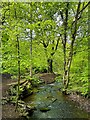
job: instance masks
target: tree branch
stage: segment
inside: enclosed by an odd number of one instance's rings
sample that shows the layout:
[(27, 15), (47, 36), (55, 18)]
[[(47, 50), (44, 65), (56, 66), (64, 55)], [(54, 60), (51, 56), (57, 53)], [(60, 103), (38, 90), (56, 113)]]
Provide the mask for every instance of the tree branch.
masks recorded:
[(69, 3), (67, 3), (65, 14), (66, 15), (65, 18), (66, 16), (64, 23), (64, 28), (65, 26), (64, 33), (65, 31), (64, 36), (64, 44), (66, 44), (67, 38), (67, 33), (68, 21), (68, 9)]
[(77, 28), (77, 24), (79, 12), (81, 3), (80, 1), (78, 4), (77, 12), (75, 17), (75, 21), (74, 32), (72, 35), (73, 40), (71, 41), (73, 42), (74, 39), (75, 40)]
[(78, 3), (77, 12), (75, 18), (75, 22), (74, 31), (72, 35), (72, 40), (70, 49), (68, 63), (67, 62), (68, 67), (68, 71), (70, 71), (71, 61), (72, 63), (73, 50), (73, 46), (75, 41), (77, 30), (77, 24), (79, 12), (80, 8), (81, 2)]
[(54, 48), (53, 46), (52, 49), (53, 50), (54, 50), (51, 54), (52, 57), (55, 53), (58, 47), (60, 38), (58, 38), (55, 49)]
[(56, 46), (55, 51), (57, 50), (60, 38), (58, 38)]
[(83, 10), (80, 10), (78, 14), (80, 14), (82, 11), (83, 13), (83, 11), (90, 3), (89, 1), (86, 6), (85, 4), (85, 6), (81, 9)]
[(64, 21), (63, 12), (61, 11), (59, 11), (62, 19), (62, 21)]
[(46, 44), (44, 40), (43, 39), (42, 45), (43, 43), (44, 48), (47, 48), (48, 45)]
[[(88, 2), (87, 5), (84, 6), (84, 3), (83, 6), (82, 11), (81, 9), (78, 13), (79, 16), (79, 14), (82, 14), (83, 10), (90, 4), (90, 2)], [(77, 21), (78, 20), (82, 17), (81, 16), (81, 15), (80, 16), (80, 17), (78, 17)], [(72, 26), (75, 22), (74, 20), (72, 23)]]

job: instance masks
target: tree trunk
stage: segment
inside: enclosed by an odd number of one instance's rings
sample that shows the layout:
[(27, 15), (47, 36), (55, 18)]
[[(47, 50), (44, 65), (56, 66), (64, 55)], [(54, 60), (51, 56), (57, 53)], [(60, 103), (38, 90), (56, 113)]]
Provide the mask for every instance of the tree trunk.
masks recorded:
[(30, 40), (30, 77), (32, 77), (32, 31), (30, 31), (30, 37), (31, 35)]
[[(30, 30), (30, 76), (32, 79), (32, 38), (33, 40), (32, 35), (32, 30)], [(32, 24), (32, 3), (30, 4), (31, 10), (30, 18), (31, 18), (30, 24)]]
[(47, 60), (48, 64), (48, 72), (52, 73), (53, 71), (53, 64), (52, 66), (53, 60), (51, 58)]
[(64, 69), (63, 80), (64, 88), (66, 86), (67, 76), (67, 71), (68, 73), (67, 69), (67, 65), (65, 64), (67, 64), (66, 57), (66, 46), (67, 40), (67, 36), (68, 22), (68, 9), (69, 3), (67, 3), (65, 13), (65, 20), (63, 21), (64, 23), (64, 38), (62, 42), (63, 43), (63, 47), (64, 59)]
[(20, 47), (18, 37), (17, 38), (17, 45), (18, 57), (18, 61), (17, 59), (18, 63), (18, 82), (17, 95), (16, 108), (17, 110), (19, 96), (20, 92)]
[(19, 93), (20, 89), (19, 91), (20, 87), (19, 89), (20, 85), (20, 56), (19, 43), (19, 39), (18, 41), (18, 96), (19, 98)]
[[(69, 52), (69, 57), (68, 60), (64, 67), (66, 68), (64, 69), (64, 76), (63, 76), (63, 81), (64, 81), (64, 92), (66, 94), (66, 91), (68, 87), (68, 84), (69, 84), (70, 68), (71, 67), (72, 57), (73, 57), (73, 47), (74, 47), (74, 43), (76, 39), (76, 33), (77, 33), (77, 30), (78, 28), (77, 27), (78, 16), (80, 11), (80, 5), (81, 5), (81, 2), (78, 3), (77, 12), (75, 17), (75, 23), (74, 23), (74, 32), (72, 33), (72, 41), (71, 41), (70, 52)], [(65, 31), (67, 30), (67, 28), (65, 28)], [(65, 33), (65, 37), (64, 38), (66, 37), (66, 33)], [(64, 62), (65, 62), (65, 59), (64, 59)], [(64, 41), (63, 43), (65, 43)], [(64, 55), (66, 54), (64, 53)], [(67, 7), (68, 8), (68, 7)], [(67, 20), (66, 20), (67, 21)], [(66, 22), (67, 23), (67, 22)]]
[(67, 71), (66, 68), (66, 44), (63, 44), (63, 48), (64, 56), (64, 70), (63, 79), (63, 83), (65, 86), (66, 78)]
[[(18, 68), (18, 81), (17, 94), (16, 107), (15, 111), (17, 109), (19, 96), (20, 92), (20, 45), (19, 41), (18, 34), (16, 35), (16, 39), (17, 45), (16, 43), (17, 49), (17, 56)], [(17, 20), (16, 8), (14, 8), (15, 12), (15, 17)]]

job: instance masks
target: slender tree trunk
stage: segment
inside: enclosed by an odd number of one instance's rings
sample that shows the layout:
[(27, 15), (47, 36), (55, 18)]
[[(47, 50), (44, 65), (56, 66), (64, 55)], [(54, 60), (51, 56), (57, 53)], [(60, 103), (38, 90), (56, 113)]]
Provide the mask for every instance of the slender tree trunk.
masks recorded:
[(53, 64), (52, 66), (53, 60), (51, 58), (47, 60), (48, 66), (48, 72), (52, 73), (53, 71)]
[(32, 31), (30, 31), (30, 37), (31, 35), (30, 40), (30, 77), (32, 77)]
[(20, 85), (20, 51), (19, 46), (20, 48), (19, 43), (18, 37), (17, 36), (17, 41), (18, 47), (17, 45), (18, 49), (18, 97), (19, 99), (19, 95), (20, 87), (19, 89)]
[(69, 60), (68, 61), (67, 70), (66, 74), (66, 78), (65, 89), (65, 91), (68, 87), (70, 76), (70, 69), (72, 61), (73, 53), (72, 53)]
[(73, 53), (73, 47), (75, 39), (73, 39), (71, 45), (69, 56), (69, 57), (67, 65), (67, 80), (65, 88), (66, 90), (68, 88), (69, 80), (70, 70), (72, 61)]
[[(32, 78), (32, 30), (30, 30), (30, 78)], [(32, 24), (32, 3), (30, 3), (31, 10), (30, 19), (31, 19), (30, 24)]]
[(67, 65), (67, 70), (68, 68), (67, 73), (67, 80), (66, 84), (65, 89), (67, 89), (69, 82), (70, 69), (72, 61), (73, 53), (74, 41), (75, 43), (77, 30), (78, 28), (77, 27), (78, 17), (80, 9), (81, 2), (78, 3), (78, 4), (76, 16), (75, 18), (74, 31), (72, 35), (72, 40), (70, 49), (68, 62)]
[(20, 47), (18, 37), (17, 38), (17, 45), (18, 57), (18, 84), (17, 91), (17, 95), (16, 108), (17, 110), (19, 96), (20, 94)]
[[(17, 40), (16, 39), (17, 45), (17, 51), (18, 57), (17, 55), (18, 68), (18, 81), (17, 92), (17, 96), (16, 107), (15, 111), (17, 109), (19, 96), (20, 92), (20, 46), (19, 42), (18, 33), (16, 37), (18, 38), (16, 38)], [(16, 7), (15, 9), (14, 7), (15, 13), (15, 18), (17, 19)]]
[(48, 72), (48, 73), (52, 73), (53, 71), (53, 61), (50, 57), (49, 59), (47, 53), (47, 48), (44, 47), (45, 52), (47, 60)]
[(66, 82), (66, 76), (67, 72), (66, 67), (66, 45), (63, 45), (64, 58), (64, 68), (63, 81), (64, 86)]
[[(69, 57), (67, 63), (65, 64), (66, 67), (65, 67), (65, 69), (64, 69), (64, 77), (63, 78), (64, 78), (64, 92), (66, 94), (66, 91), (68, 87), (69, 81), (70, 78), (69, 77), (70, 77), (70, 67), (71, 67), (71, 63), (72, 63), (72, 57), (73, 57), (73, 47), (74, 47), (74, 43), (76, 38), (76, 33), (77, 33), (77, 30), (78, 28), (77, 28), (77, 21), (78, 21), (79, 10), (80, 11), (80, 5), (81, 5), (81, 2), (78, 3), (77, 12), (75, 17), (75, 23), (74, 23), (74, 32), (72, 33), (72, 41), (71, 41), (70, 52), (69, 52)], [(67, 28), (65, 28), (65, 32), (67, 30)], [(65, 55), (65, 52), (64, 55)], [(66, 22), (66, 23), (68, 23)], [(65, 59), (64, 60), (65, 61)], [(68, 12), (67, 12), (68, 13)], [(66, 20), (67, 21), (67, 20)], [(66, 34), (65, 34), (66, 35)]]
[(65, 14), (64, 27), (64, 40), (61, 42), (63, 42), (63, 46), (64, 58), (64, 68), (63, 81), (64, 86), (65, 86), (67, 79), (67, 68), (66, 63), (67, 65), (66, 56), (66, 46), (67, 40), (67, 36), (68, 22), (68, 9), (69, 3), (67, 3), (66, 8)]

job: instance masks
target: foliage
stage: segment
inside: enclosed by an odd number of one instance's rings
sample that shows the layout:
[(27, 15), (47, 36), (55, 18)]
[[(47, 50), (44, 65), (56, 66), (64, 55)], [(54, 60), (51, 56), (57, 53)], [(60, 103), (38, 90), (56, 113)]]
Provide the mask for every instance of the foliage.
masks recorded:
[[(62, 77), (65, 71), (64, 68), (64, 50), (63, 45), (65, 44), (62, 44), (66, 34), (67, 37), (66, 48), (65, 47), (66, 53), (66, 63), (69, 59), (70, 55), (71, 44), (73, 40), (72, 35), (75, 35), (75, 41), (73, 45), (73, 49), (72, 54), (73, 57), (71, 62), (72, 62), (70, 70), (70, 79), (68, 89), (80, 92), (83, 96), (88, 95), (88, 52), (87, 54), (88, 49), (87, 44), (88, 46), (88, 37), (87, 33), (88, 25), (87, 26), (88, 19), (87, 15), (88, 13), (87, 6), (84, 10), (83, 8), (89, 3), (83, 2), (85, 3), (80, 3), (80, 11), (82, 11), (78, 16), (77, 20), (76, 17), (78, 2), (69, 3), (69, 5), (67, 8), (67, 3), (62, 3), (64, 2), (59, 3), (47, 2), (46, 3), (42, 2), (20, 3), (13, 2), (9, 3), (2, 3), (2, 73), (9, 73), (13, 75), (13, 77), (17, 77), (18, 73), (18, 61), (17, 40), (17, 36), (18, 36), (20, 47), (19, 45), (20, 55), (20, 68), (21, 78), (25, 78), (26, 80), (30, 80), (34, 83), (39, 83), (39, 79), (34, 77), (30, 78), (30, 68), (32, 65), (32, 71), (33, 75), (40, 72), (40, 73), (47, 72), (48, 70), (48, 59), (52, 59), (53, 61), (52, 65), (53, 67), (53, 72), (56, 72), (62, 76), (58, 79), (61, 83), (62, 81)], [(66, 15), (66, 10), (68, 10), (68, 20), (66, 20), (67, 24), (65, 23)], [(32, 53), (30, 56), (30, 47), (32, 43)], [(76, 23), (77, 21), (77, 27), (75, 27)], [(67, 70), (67, 65), (66, 68)]]
[(79, 47), (77, 51), (75, 52), (77, 52), (75, 56), (74, 54), (74, 57), (71, 69), (71, 88), (72, 90), (80, 92), (81, 94), (88, 97), (88, 52), (87, 54), (88, 44), (87, 46), (88, 43), (86, 38), (83, 38), (83, 42), (82, 43), (84, 46)]

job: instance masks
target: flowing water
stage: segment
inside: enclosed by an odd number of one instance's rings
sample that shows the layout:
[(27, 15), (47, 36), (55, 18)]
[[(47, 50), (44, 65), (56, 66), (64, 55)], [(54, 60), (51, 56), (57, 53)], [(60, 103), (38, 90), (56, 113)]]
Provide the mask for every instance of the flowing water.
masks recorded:
[[(29, 104), (36, 107), (36, 109), (33, 114), (30, 118), (33, 119), (37, 120), (43, 118), (57, 118), (61, 119), (66, 118), (74, 118), (74, 120), (78, 120), (76, 119), (81, 118), (81, 120), (90, 118), (90, 115), (83, 110), (82, 110), (77, 106), (75, 102), (71, 101), (64, 95), (62, 95), (62, 94), (58, 89), (60, 86), (60, 84), (54, 83), (53, 84), (49, 84), (43, 85), (39, 87), (39, 91), (32, 95), (26, 98), (24, 101)], [(45, 109), (47, 109), (46, 111), (42, 111)]]

